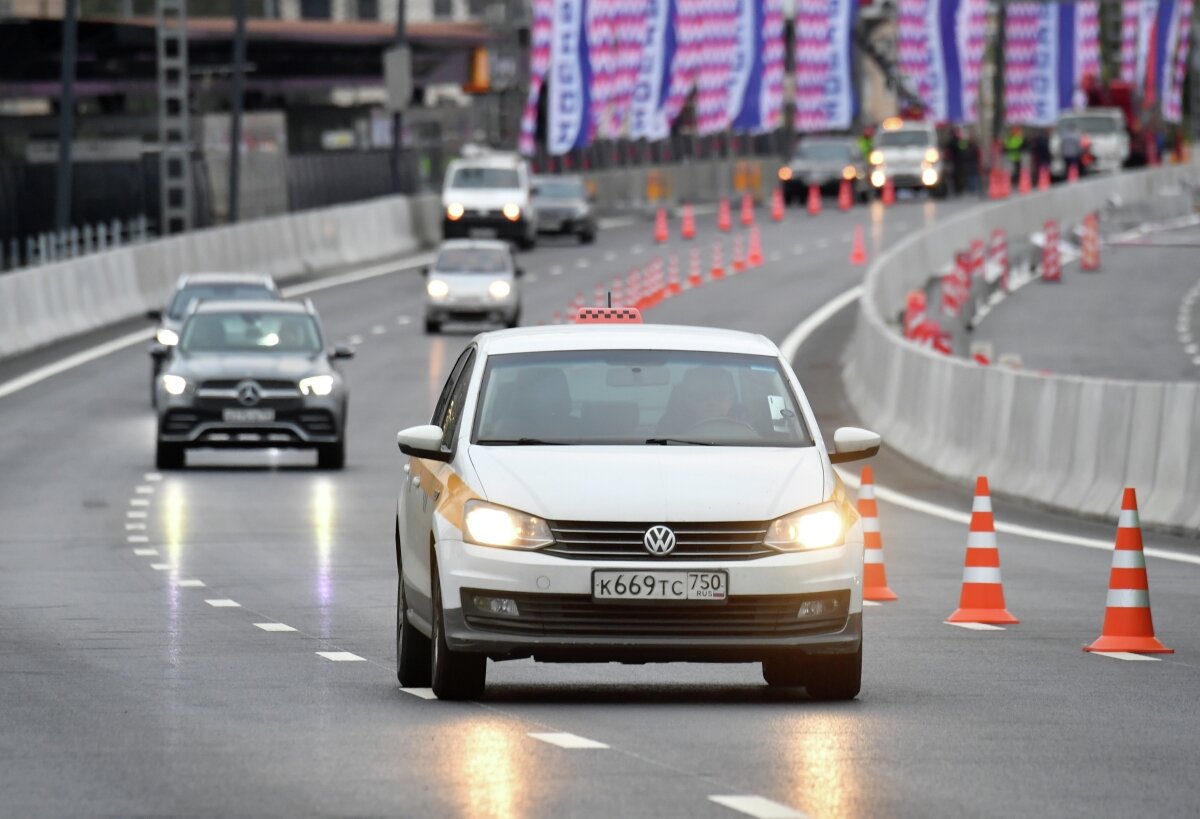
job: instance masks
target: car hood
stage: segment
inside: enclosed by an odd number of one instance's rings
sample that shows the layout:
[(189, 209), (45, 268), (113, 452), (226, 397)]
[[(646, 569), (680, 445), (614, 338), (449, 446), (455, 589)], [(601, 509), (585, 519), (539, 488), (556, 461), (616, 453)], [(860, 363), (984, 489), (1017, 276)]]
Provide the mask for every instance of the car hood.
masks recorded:
[(835, 172), (839, 173), (848, 165), (854, 165), (855, 163), (848, 159), (839, 160), (833, 159), (801, 159), (792, 161), (790, 166), (794, 171), (807, 172)]
[(526, 204), (527, 198), (525, 192), (520, 189), (447, 189), (443, 194), (443, 204), (459, 203), (470, 209), (491, 209), (499, 211), (505, 204), (512, 203), (520, 205)]
[(546, 197), (534, 196), (532, 201), (536, 207), (567, 210), (585, 208), (587, 204), (586, 200), (578, 198)]
[(190, 376), (198, 380), (221, 379), (280, 379), (295, 380), (327, 370), (319, 356), (243, 353), (214, 354), (209, 352), (177, 356), (172, 362), (170, 371), (182, 375)]
[(817, 448), (749, 448), (693, 446), (471, 446), (468, 453), (486, 500), (552, 520), (577, 520), (650, 522), (705, 521), (765, 521), (823, 501), (832, 490), (832, 479), (825, 474), (824, 459)]
[(884, 159), (884, 163), (891, 162), (918, 162), (923, 160), (926, 152), (931, 146), (914, 146), (912, 147), (884, 147), (876, 148), (882, 155)]

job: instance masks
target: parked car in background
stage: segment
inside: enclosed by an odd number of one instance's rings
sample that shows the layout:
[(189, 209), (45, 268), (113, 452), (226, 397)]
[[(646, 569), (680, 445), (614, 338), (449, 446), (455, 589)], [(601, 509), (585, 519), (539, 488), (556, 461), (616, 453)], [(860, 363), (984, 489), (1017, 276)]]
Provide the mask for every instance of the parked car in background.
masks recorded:
[(527, 249), (536, 245), (538, 218), (532, 201), (531, 174), (524, 159), (513, 153), (485, 153), (453, 160), (447, 168), (442, 195), (443, 209), (443, 238), (499, 238), (514, 242)]
[(932, 123), (892, 120), (885, 122), (876, 135), (872, 151), (868, 157), (871, 184), (877, 189), (882, 189), (889, 179), (895, 188), (923, 189), (943, 197), (948, 191), (945, 165), (936, 128)]
[(534, 208), (536, 212), (539, 231), (543, 233), (574, 234), (583, 244), (594, 242), (597, 227), (592, 205), (582, 177), (570, 175), (565, 176), (534, 176), (532, 188)]
[(183, 274), (178, 280), (174, 291), (164, 310), (149, 310), (146, 317), (159, 322), (151, 352), (152, 363), (151, 404), (155, 404), (157, 391), (156, 384), (164, 359), (162, 351), (175, 346), (179, 340), (179, 332), (189, 307), (197, 302), (278, 300), (282, 298), (272, 276), (257, 273), (215, 272), (209, 273)]
[(446, 321), (492, 321), (511, 327), (517, 327), (521, 309), (521, 294), (518, 280), (524, 273), (516, 264), (511, 247), (502, 241), (460, 239), (443, 242), (433, 266), (426, 269), (425, 329), (427, 333), (438, 333)]
[(824, 193), (836, 193), (843, 179), (851, 181), (856, 198), (866, 200), (871, 192), (867, 163), (855, 139), (847, 136), (816, 136), (805, 139), (797, 145), (791, 158), (778, 172), (785, 203), (804, 201), (809, 187), (815, 185)]
[(1130, 155), (1130, 143), (1123, 112), (1118, 107), (1101, 107), (1069, 112), (1060, 115), (1051, 139), (1051, 174), (1056, 177), (1065, 176), (1067, 171), (1062, 150), (1062, 133), (1068, 129), (1073, 129), (1083, 136), (1085, 153), (1090, 155), (1089, 171), (1110, 172), (1118, 170), (1126, 164)]

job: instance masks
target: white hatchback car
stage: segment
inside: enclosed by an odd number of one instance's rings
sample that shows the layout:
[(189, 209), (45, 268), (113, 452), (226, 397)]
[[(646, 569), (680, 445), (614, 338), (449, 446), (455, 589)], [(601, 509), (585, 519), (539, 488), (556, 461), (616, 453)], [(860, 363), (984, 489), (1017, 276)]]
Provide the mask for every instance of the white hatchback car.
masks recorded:
[(402, 430), (397, 444), (409, 458), (396, 518), (398, 679), (404, 687), (430, 686), (444, 699), (478, 698), (485, 689), (486, 660), (760, 662), (769, 685), (804, 686), (814, 698), (847, 699), (858, 695), (861, 677), (863, 540), (861, 521), (830, 463), (869, 457), (879, 449), (879, 435), (848, 427), (835, 432), (836, 455), (827, 451), (799, 382), (775, 345), (762, 336), (728, 330), (642, 325), (635, 311), (596, 311), (604, 320), (626, 313), (636, 322), (504, 330), (477, 336), (457, 360), (436, 404), (431, 424)]

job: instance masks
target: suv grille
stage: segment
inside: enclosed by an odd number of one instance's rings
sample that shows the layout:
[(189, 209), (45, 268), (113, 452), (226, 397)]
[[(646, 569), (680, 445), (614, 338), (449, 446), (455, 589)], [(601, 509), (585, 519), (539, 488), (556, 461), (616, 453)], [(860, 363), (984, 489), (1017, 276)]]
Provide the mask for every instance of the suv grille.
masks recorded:
[(676, 535), (676, 547), (666, 556), (653, 555), (644, 548), (644, 535), (656, 523), (598, 522), (549, 522), (555, 543), (541, 551), (548, 554), (575, 559), (647, 560), (660, 561), (675, 559), (750, 559), (778, 553), (762, 543), (769, 523), (756, 522), (709, 522), (665, 523)]
[[(495, 596), (497, 592), (478, 592), (464, 589), (462, 593), (465, 618), (469, 625), (493, 631), (526, 634), (556, 635), (698, 637), (734, 637), (783, 636), (835, 632), (844, 628), (848, 613), (849, 591), (800, 595), (731, 596), (725, 603), (669, 602), (596, 602), (586, 595), (520, 594), (504, 592), (502, 596), (514, 599), (520, 612), (518, 617), (499, 617), (478, 611), (470, 603), (473, 594)], [(831, 613), (823, 617), (801, 620), (798, 615), (801, 602), (818, 599), (833, 604)]]
[(252, 381), (256, 383), (263, 389), (271, 390), (280, 389), (297, 389), (297, 381), (293, 380), (267, 379), (228, 379), (208, 380), (201, 383), (197, 389), (220, 389), (227, 390), (236, 389), (238, 385), (246, 381)]

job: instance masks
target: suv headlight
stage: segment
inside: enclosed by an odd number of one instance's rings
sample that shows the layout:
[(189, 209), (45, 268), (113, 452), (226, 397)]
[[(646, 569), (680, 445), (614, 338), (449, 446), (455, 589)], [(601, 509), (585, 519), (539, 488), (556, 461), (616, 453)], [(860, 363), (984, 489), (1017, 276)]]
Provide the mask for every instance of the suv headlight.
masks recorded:
[(489, 286), (489, 293), (493, 299), (500, 300), (508, 297), (512, 291), (512, 287), (507, 281), (501, 280), (495, 280)]
[(883, 164), (885, 158), (883, 153), (879, 150), (872, 150), (869, 155), (868, 158), (869, 163), (873, 165), (878, 165)]
[(155, 338), (158, 343), (164, 346), (176, 346), (179, 342), (179, 338), (178, 333), (169, 328), (164, 327), (157, 330)]
[(541, 518), (479, 500), (468, 500), (465, 505), (464, 528), (464, 537), (468, 542), (486, 546), (519, 549), (536, 549), (554, 543), (547, 523)]
[(797, 551), (827, 548), (843, 544), (848, 525), (836, 502), (829, 501), (774, 520), (769, 527), (764, 541), (767, 546), (783, 551)]
[(188, 385), (186, 379), (180, 376), (173, 374), (166, 374), (162, 376), (162, 383), (165, 390), (169, 395), (176, 396), (182, 395), (186, 390)]
[(327, 396), (332, 392), (334, 384), (334, 379), (332, 375), (326, 374), (307, 377), (299, 381), (299, 387), (303, 395)]
[(521, 209), (516, 203), (508, 203), (503, 206), (502, 212), (505, 218), (514, 222), (520, 219), (521, 215)]
[(456, 221), (462, 218), (465, 212), (463, 205), (459, 203), (449, 203), (446, 208), (446, 216), (451, 221)]
[(450, 292), (450, 287), (445, 281), (438, 279), (431, 279), (427, 284), (427, 292), (430, 297), (436, 299), (442, 299), (448, 296)]

